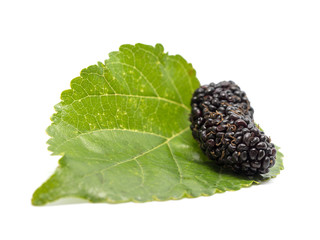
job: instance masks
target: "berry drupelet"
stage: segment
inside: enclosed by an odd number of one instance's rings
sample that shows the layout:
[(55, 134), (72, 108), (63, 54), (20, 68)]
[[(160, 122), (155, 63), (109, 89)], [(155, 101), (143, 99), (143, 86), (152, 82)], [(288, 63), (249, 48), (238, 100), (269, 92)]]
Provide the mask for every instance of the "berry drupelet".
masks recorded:
[(191, 103), (192, 107), (194, 106), (202, 108), (203, 104), (207, 105), (209, 110), (213, 112), (217, 110), (224, 113), (224, 106), (221, 105), (221, 103), (227, 103), (238, 107), (242, 109), (244, 113), (253, 119), (253, 115), (254, 111), (251, 107), (248, 99), (245, 92), (241, 91), (240, 87), (232, 81), (223, 81), (217, 84), (211, 83), (207, 85), (202, 86), (195, 91), (192, 98)]
[(213, 84), (202, 86), (194, 92), (191, 104), (192, 106), (192, 112), (190, 117), (192, 134), (194, 138), (198, 141), (203, 152), (211, 159), (221, 166), (232, 169), (234, 172), (249, 175), (263, 174), (268, 172), (271, 167), (275, 165), (276, 151), (275, 146), (271, 143), (270, 138), (265, 135), (254, 123), (253, 118), (253, 110), (249, 102), (245, 93), (232, 81), (224, 81), (217, 84)]

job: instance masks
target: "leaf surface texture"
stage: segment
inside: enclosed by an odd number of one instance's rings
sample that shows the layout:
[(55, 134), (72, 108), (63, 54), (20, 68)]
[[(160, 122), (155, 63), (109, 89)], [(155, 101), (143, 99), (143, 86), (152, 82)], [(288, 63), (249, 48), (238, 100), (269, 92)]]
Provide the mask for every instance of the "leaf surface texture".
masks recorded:
[(49, 149), (55, 155), (62, 155), (55, 173), (34, 193), (32, 201), (33, 205), (42, 205), (66, 197), (78, 197), (94, 202), (118, 203), (131, 201), (140, 202), (159, 200), (180, 199), (186, 197), (206, 196), (229, 190), (236, 190), (276, 176), (283, 169), (282, 154), (278, 152), (276, 165), (266, 174), (257, 179), (248, 179), (217, 168), (204, 156), (196, 142), (192, 137), (189, 125), (190, 100), (193, 92), (199, 85), (194, 68), (179, 55), (172, 56), (165, 53), (162, 45), (158, 44), (154, 47), (141, 44), (120, 46), (119, 51), (110, 53), (106, 61), (82, 70), (80, 76), (72, 80), (70, 89), (63, 92), (61, 96), (61, 102), (55, 106), (56, 112), (52, 117), (52, 123), (47, 130), (50, 136)]

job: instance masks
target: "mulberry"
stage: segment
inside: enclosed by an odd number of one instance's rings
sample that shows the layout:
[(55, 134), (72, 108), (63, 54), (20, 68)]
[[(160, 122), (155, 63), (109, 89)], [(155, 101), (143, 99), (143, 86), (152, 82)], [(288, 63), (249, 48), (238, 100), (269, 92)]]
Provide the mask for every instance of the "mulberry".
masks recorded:
[(238, 174), (253, 175), (267, 173), (272, 166), (274, 166), (276, 158), (276, 150), (269, 137), (256, 126), (253, 119), (253, 115), (254, 111), (245, 93), (232, 81), (224, 81), (217, 84), (212, 83), (208, 85), (202, 86), (195, 91), (191, 101), (192, 111), (190, 116), (192, 135), (198, 141), (203, 152), (211, 159), (219, 165), (231, 169)]
[(254, 111), (251, 107), (248, 99), (245, 92), (241, 91), (240, 87), (232, 81), (223, 81), (217, 84), (211, 83), (207, 85), (202, 86), (195, 91), (191, 100), (191, 104), (193, 107), (195, 103), (201, 110), (205, 104), (212, 113), (217, 110), (221, 112), (225, 111), (224, 107), (222, 103), (227, 103), (239, 107), (247, 115), (253, 119), (253, 115)]

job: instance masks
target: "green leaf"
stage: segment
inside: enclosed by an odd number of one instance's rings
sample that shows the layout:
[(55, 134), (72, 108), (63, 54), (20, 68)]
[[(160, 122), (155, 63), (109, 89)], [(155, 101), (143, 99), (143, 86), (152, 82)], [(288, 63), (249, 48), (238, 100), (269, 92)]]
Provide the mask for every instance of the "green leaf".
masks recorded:
[(42, 205), (66, 197), (78, 197), (94, 202), (118, 203), (131, 201), (140, 202), (159, 200), (180, 199), (186, 197), (206, 196), (229, 190), (236, 190), (276, 176), (283, 169), (281, 153), (278, 152), (276, 165), (266, 174), (259, 179), (247, 179), (217, 168), (203, 155), (196, 141), (192, 138), (188, 120), (190, 99), (193, 92), (199, 85), (194, 69), (179, 55), (171, 56), (163, 52), (163, 46), (158, 44), (154, 47), (140, 44), (121, 46), (119, 51), (110, 53), (107, 61), (82, 70), (80, 76), (72, 80), (71, 89), (63, 92), (61, 96), (61, 102), (55, 106), (56, 112), (52, 117), (53, 124), (46, 130), (52, 138), (48, 141), (50, 150), (55, 155), (62, 155), (56, 172), (34, 193), (32, 201), (33, 205)]

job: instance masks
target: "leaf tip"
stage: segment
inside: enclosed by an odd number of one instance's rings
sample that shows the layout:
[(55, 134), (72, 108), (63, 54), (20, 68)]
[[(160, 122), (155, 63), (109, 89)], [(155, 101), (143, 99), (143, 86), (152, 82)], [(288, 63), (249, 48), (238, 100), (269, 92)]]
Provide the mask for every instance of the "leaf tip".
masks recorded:
[(42, 187), (39, 188), (34, 192), (31, 200), (31, 204), (34, 206), (42, 206), (46, 204), (46, 202), (41, 198), (39, 194), (40, 194), (40, 188)]

